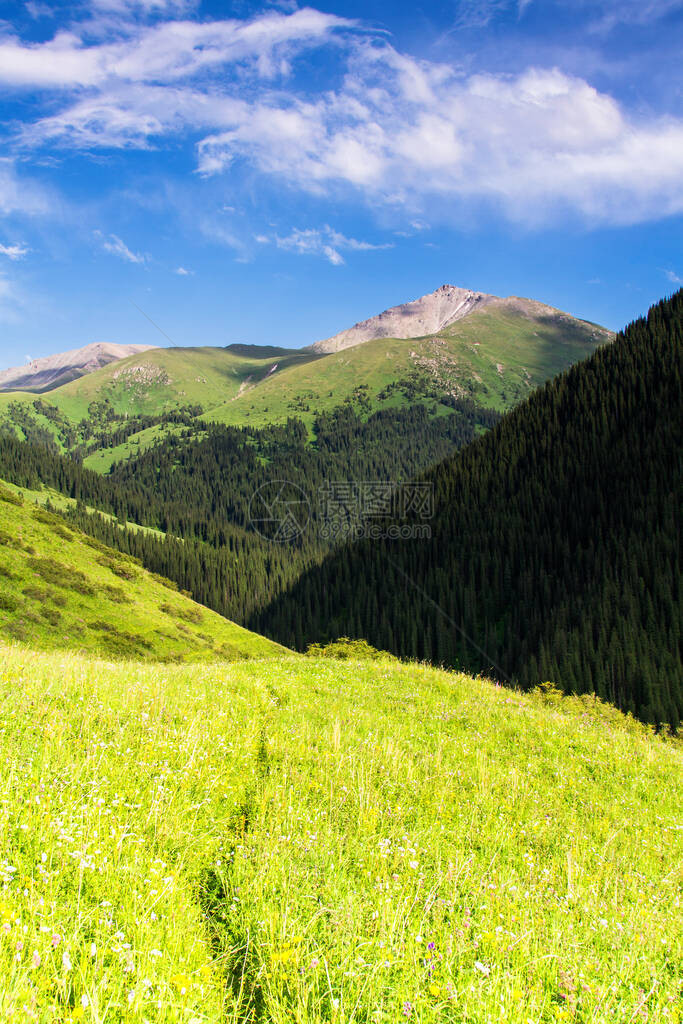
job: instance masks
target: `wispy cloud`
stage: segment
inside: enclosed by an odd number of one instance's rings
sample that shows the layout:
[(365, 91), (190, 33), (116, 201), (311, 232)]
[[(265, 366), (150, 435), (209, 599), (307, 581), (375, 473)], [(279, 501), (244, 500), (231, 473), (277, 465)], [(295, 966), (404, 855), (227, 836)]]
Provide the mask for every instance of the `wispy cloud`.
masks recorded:
[[(572, 0), (573, 13), (583, 15), (587, 20), (587, 24), (593, 31), (613, 29), (617, 24), (646, 24), (654, 22), (683, 9), (682, 0)], [(567, 8), (566, 0), (535, 0), (457, 0), (454, 28), (481, 29), (503, 15), (516, 14), (520, 18), (532, 6)]]
[(320, 229), (293, 229), (289, 235), (283, 237), (278, 235), (270, 236), (258, 235), (255, 240), (261, 244), (275, 244), (278, 248), (299, 254), (323, 257), (337, 267), (345, 263), (342, 251), (357, 252), (370, 251), (391, 248), (391, 243), (383, 244), (375, 244), (347, 237), (327, 225)]
[(182, 266), (178, 266), (174, 272), (177, 276), (192, 276), (195, 272)]
[(682, 277), (671, 269), (665, 270), (665, 275), (669, 282), (678, 286), (683, 286), (683, 277)]
[(17, 244), (7, 245), (0, 243), (0, 254), (14, 261), (23, 258), (30, 251), (27, 247)]
[(54, 201), (47, 190), (40, 185), (24, 177), (20, 177), (17, 173), (14, 161), (8, 158), (0, 158), (0, 215), (7, 216), (17, 213), (23, 213), (33, 215), (43, 215), (54, 211)]
[(457, 5), (455, 28), (476, 29), (484, 28), (495, 18), (500, 14), (517, 6), (516, 0), (461, 0)]
[(94, 235), (99, 242), (103, 250), (122, 259), (123, 260), (135, 264), (144, 264), (147, 258), (142, 254), (133, 252), (123, 241), (119, 236), (112, 234), (105, 236), (99, 231), (95, 231)]
[(14, 282), (0, 271), (0, 322), (15, 324), (21, 321), (21, 315), (20, 311), (23, 304), (22, 299), (18, 291)]

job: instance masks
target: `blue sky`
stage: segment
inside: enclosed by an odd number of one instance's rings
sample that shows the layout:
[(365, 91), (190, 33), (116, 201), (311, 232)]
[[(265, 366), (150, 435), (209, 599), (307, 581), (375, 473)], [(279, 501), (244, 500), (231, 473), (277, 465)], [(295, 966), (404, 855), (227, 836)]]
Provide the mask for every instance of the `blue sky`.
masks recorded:
[(0, 2), (0, 86), (3, 118), (0, 163), (0, 363), (5, 366), (94, 341), (168, 343), (141, 310), (177, 344), (308, 344), (388, 307), (449, 283), (497, 294), (524, 294), (617, 329), (683, 280), (683, 0), (428, 0), (423, 4), (338, 0), (301, 8), (294, 0), (270, 3), (169, 0), (84, 0), (80, 3)]

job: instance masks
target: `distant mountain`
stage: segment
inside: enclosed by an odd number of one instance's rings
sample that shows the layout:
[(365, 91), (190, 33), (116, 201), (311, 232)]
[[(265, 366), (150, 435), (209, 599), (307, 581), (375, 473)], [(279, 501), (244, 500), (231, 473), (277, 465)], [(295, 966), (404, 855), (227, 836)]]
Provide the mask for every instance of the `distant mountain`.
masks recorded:
[(106, 343), (94, 343), (77, 349), (33, 360), (22, 366), (0, 371), (0, 391), (22, 391), (43, 392), (51, 390), (126, 357), (143, 352), (155, 347), (147, 345), (121, 345)]
[(445, 284), (435, 291), (410, 302), (396, 306), (340, 332), (332, 337), (312, 344), (309, 350), (318, 353), (334, 353), (380, 338), (413, 339), (436, 334), (479, 311), (490, 307), (535, 318), (576, 320), (568, 315), (554, 308), (533, 300), (515, 297), (502, 298)]
[(404, 539), (365, 540), (334, 553), (249, 625), (294, 647), (339, 636), (359, 637), (401, 655), (482, 672), (529, 688), (548, 679), (569, 692), (595, 693), (650, 722), (678, 725), (683, 718), (683, 669), (681, 645), (682, 588), (680, 514), (683, 495), (683, 289), (585, 360), (534, 392), (491, 431), (428, 473), (423, 482), (433, 489), (434, 513), (370, 523), (381, 536)]
[[(439, 419), (465, 400), (480, 409), (506, 411), (528, 396), (534, 388), (594, 351), (597, 346), (613, 339), (612, 332), (533, 300), (496, 297), (446, 286), (431, 295), (375, 318), (374, 333), (392, 331), (393, 337), (376, 337), (333, 352), (278, 348), (276, 334), (268, 346), (234, 344), (227, 347), (156, 348), (124, 358), (53, 389), (42, 399), (14, 391), (0, 394), (0, 428), (27, 439), (45, 442), (53, 438), (62, 450), (78, 451), (87, 466), (102, 471), (157, 442), (161, 434), (195, 427), (200, 434), (208, 422), (258, 428), (285, 423), (292, 417), (302, 420), (313, 438), (317, 419), (348, 402), (366, 419), (374, 413), (419, 404)], [(346, 341), (361, 338), (352, 327)]]

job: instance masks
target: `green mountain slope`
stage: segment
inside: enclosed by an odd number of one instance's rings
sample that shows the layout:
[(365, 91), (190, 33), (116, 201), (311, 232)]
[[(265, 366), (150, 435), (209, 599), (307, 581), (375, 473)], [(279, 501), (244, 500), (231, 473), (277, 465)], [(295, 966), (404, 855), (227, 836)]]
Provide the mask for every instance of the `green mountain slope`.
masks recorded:
[(479, 680), (390, 661), (354, 662), (301, 658), (225, 666), (116, 665), (76, 657), (5, 649), (0, 652), (0, 789), (3, 891), (0, 895), (0, 1015), (3, 1020), (221, 1024), (228, 1022), (436, 1022), (676, 1021), (683, 959), (680, 879), (675, 869), (683, 855), (680, 821), (681, 751), (595, 702), (520, 695)]
[(236, 425), (246, 422), (252, 425), (283, 421), (289, 415), (298, 415), (310, 424), (317, 410), (329, 411), (362, 386), (368, 412), (421, 399), (430, 404), (445, 398), (441, 411), (448, 409), (448, 398), (472, 398), (478, 405), (502, 411), (513, 407), (540, 384), (592, 352), (598, 345), (612, 338), (608, 331), (558, 312), (550, 315), (547, 308), (519, 300), (500, 300), (495, 304), (475, 312), (435, 335), (414, 339), (376, 339), (301, 365), (291, 365), (275, 372), (235, 400), (214, 408), (204, 418)]
[(415, 539), (366, 541), (331, 555), (249, 624), (294, 646), (339, 635), (362, 636), (383, 649), (510, 678), (528, 687), (550, 678), (567, 691), (594, 692), (650, 721), (677, 726), (683, 716), (682, 583), (680, 512), (683, 495), (683, 294), (681, 290), (579, 365), (540, 389), (491, 431), (426, 475), (434, 493), (435, 515), (426, 522), (415, 517), (373, 524), (381, 531), (422, 527)]
[(107, 547), (66, 525), (61, 518), (18, 497), (14, 491), (0, 483), (0, 636), (40, 648), (76, 649), (111, 657), (187, 661), (271, 656), (282, 651), (279, 646), (240, 627), (179, 593), (173, 584), (144, 570), (135, 559)]
[(606, 330), (527, 300), (497, 300), (434, 336), (406, 340), (380, 339), (324, 356), (310, 351), (246, 346), (154, 349), (118, 362), (43, 395), (0, 394), (0, 421), (22, 438), (55, 440), (62, 450), (79, 450), (90, 467), (105, 472), (111, 463), (146, 449), (162, 437), (188, 428), (200, 433), (207, 421), (235, 425), (261, 426), (300, 417), (310, 429), (318, 413), (330, 411), (350, 398), (366, 416), (377, 410), (423, 401), (437, 415), (448, 411), (454, 399), (467, 397), (484, 407), (503, 411), (514, 406), (542, 382), (593, 351), (598, 344), (612, 337)]

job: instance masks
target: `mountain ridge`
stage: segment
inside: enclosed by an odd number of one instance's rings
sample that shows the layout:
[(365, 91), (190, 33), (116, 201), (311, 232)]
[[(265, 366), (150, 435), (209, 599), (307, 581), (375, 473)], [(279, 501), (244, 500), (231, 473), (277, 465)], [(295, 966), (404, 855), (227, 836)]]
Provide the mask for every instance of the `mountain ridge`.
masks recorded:
[(123, 345), (105, 342), (96, 342), (81, 347), (32, 360), (23, 366), (9, 368), (0, 372), (0, 391), (29, 391), (42, 392), (51, 390), (119, 360), (150, 350), (158, 346), (142, 344)]
[[(488, 307), (492, 307), (531, 316), (557, 318), (572, 316), (537, 300), (516, 296), (501, 297), (448, 284), (444, 284), (433, 292), (424, 295), (414, 300), (391, 307), (332, 336), (308, 346), (306, 350), (320, 354), (330, 354), (360, 345), (372, 340), (391, 338), (402, 340), (414, 339), (436, 334)], [(575, 317), (570, 318), (583, 323), (591, 323)]]

